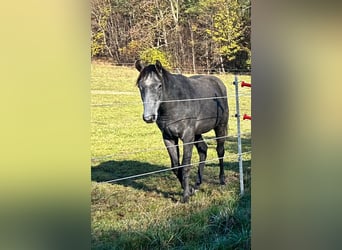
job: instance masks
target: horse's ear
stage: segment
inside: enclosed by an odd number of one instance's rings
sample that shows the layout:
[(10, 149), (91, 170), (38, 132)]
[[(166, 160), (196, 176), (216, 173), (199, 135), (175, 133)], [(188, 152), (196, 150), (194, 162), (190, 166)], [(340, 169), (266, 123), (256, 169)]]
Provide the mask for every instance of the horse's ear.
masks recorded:
[(162, 70), (163, 68), (161, 62), (158, 60), (156, 60), (156, 61), (155, 67), (157, 71), (161, 76), (162, 74)]
[(135, 65), (136, 68), (140, 73), (144, 67), (144, 66), (141, 60), (136, 60)]

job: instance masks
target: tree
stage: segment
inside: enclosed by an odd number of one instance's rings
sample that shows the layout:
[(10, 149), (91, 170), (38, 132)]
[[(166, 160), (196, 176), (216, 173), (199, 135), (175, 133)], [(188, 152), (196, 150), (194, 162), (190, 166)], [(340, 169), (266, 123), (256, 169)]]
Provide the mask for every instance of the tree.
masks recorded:
[(170, 66), (180, 68), (191, 68), (194, 73), (202, 68), (208, 69), (219, 67), (228, 67), (247, 68), (250, 63), (250, 0), (128, 0), (91, 0), (91, 26), (92, 37), (91, 52), (92, 57), (109, 57), (120, 63), (132, 63), (146, 51), (156, 52), (167, 55)]
[(246, 51), (246, 47), (243, 45), (244, 29), (241, 8), (237, 0), (216, 0), (211, 4), (215, 4), (216, 8), (216, 12), (213, 18), (213, 25), (212, 30), (208, 29), (208, 33), (212, 36), (212, 38), (218, 45), (218, 50), (216, 51), (220, 56), (220, 61), (222, 65), (224, 62), (227, 64), (236, 60), (238, 55), (243, 51)]
[(96, 56), (105, 54), (107, 50), (110, 54), (110, 50), (107, 41), (106, 33), (107, 29), (107, 23), (110, 16), (110, 2), (107, 0), (91, 0), (91, 22), (92, 26), (91, 33), (92, 38), (91, 51), (91, 56)]

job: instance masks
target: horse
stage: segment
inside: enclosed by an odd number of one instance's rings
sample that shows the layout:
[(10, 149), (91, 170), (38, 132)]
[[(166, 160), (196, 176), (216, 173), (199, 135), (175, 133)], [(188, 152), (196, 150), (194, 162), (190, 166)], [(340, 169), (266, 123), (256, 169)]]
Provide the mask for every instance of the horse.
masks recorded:
[[(185, 203), (189, 201), (189, 197), (195, 193), (199, 188), (202, 182), (202, 176), (207, 156), (207, 151), (208, 147), (206, 143), (202, 138), (202, 134), (214, 129), (217, 143), (216, 149), (219, 160), (220, 169), (219, 178), (222, 185), (226, 184), (223, 161), (225, 151), (224, 144), (227, 133), (229, 112), (227, 94), (226, 88), (221, 80), (214, 76), (198, 75), (187, 77), (181, 74), (173, 74), (164, 68), (158, 59), (155, 64), (145, 66), (139, 59), (135, 63), (136, 70), (140, 71), (136, 84), (139, 89), (144, 109), (142, 118), (147, 123), (156, 123), (160, 130), (171, 161), (171, 166), (172, 170), (177, 177), (183, 190), (183, 196), (181, 201)], [(193, 188), (189, 186), (189, 178), (193, 145), (197, 148), (200, 160), (195, 187)], [(183, 155), (181, 164), (180, 165), (179, 138), (183, 143)]]

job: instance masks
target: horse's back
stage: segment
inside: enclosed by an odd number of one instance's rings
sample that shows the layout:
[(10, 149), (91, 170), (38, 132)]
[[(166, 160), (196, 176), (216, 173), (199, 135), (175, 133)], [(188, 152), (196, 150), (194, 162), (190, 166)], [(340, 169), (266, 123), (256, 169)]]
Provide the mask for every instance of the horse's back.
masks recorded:
[(213, 91), (218, 95), (221, 96), (226, 96), (227, 92), (226, 88), (224, 84), (219, 78), (215, 76), (201, 75), (196, 75), (189, 77), (191, 84), (195, 87), (196, 91), (200, 96), (207, 95), (211, 98)]
[(213, 101), (206, 99), (198, 102), (199, 107), (200, 107), (197, 119), (196, 129), (202, 133), (207, 132), (220, 124), (227, 126), (229, 111), (227, 97), (227, 92), (226, 88), (224, 84), (219, 78), (214, 76), (200, 75), (197, 75), (189, 77), (192, 87), (192, 88), (196, 90), (194, 94), (196, 98), (213, 98)]

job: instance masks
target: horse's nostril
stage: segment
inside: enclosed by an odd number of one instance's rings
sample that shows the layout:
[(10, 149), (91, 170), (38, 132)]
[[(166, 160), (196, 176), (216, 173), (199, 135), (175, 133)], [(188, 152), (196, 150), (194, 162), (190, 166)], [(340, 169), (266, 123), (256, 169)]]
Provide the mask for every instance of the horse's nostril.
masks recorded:
[(143, 114), (143, 120), (147, 123), (151, 123), (155, 121), (156, 119), (155, 120), (155, 115), (147, 116), (145, 117)]

